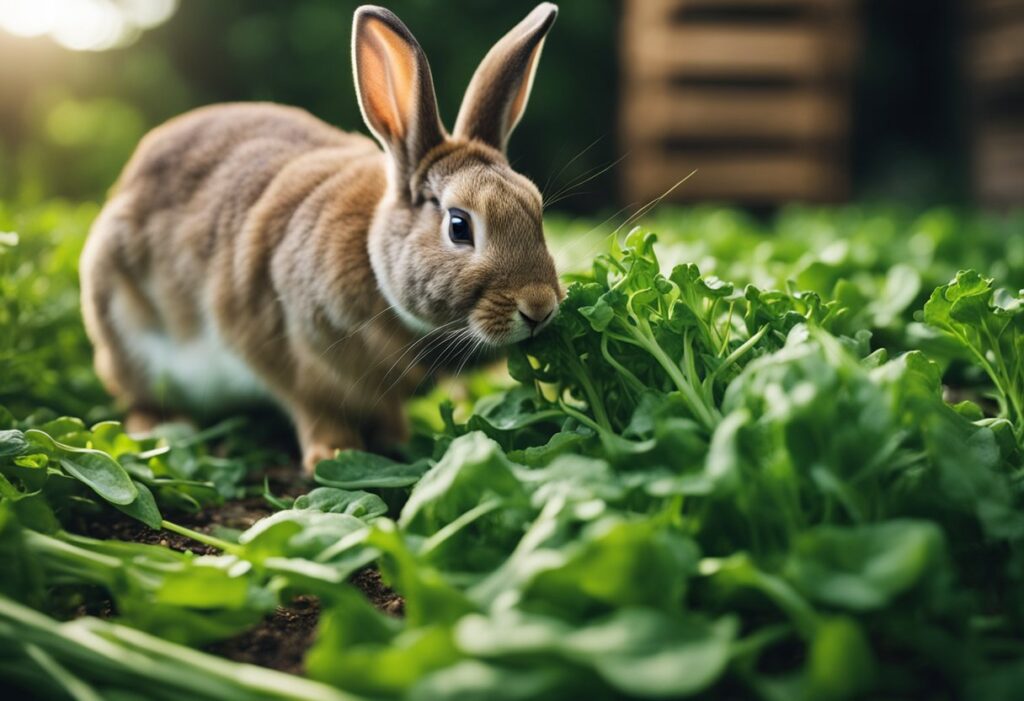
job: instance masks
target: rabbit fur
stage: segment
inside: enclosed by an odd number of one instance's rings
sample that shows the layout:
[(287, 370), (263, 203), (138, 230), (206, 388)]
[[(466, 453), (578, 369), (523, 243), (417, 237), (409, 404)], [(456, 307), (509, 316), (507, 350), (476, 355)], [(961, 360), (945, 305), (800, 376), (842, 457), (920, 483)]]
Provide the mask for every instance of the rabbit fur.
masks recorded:
[[(307, 471), (339, 449), (388, 446), (407, 438), (403, 402), (429, 371), (425, 359), (463, 356), (478, 346), (495, 347), (518, 341), (540, 330), (552, 317), (563, 294), (544, 239), (541, 195), (532, 182), (511, 168), (505, 154), (508, 138), (524, 111), (544, 40), (558, 13), (554, 4), (541, 4), (492, 48), (473, 76), (451, 134), (440, 123), (429, 65), (418, 42), (395, 15), (382, 7), (360, 6), (354, 17), (352, 52), (359, 105), (374, 139), (337, 129), (299, 109), (267, 103), (213, 105), (176, 117), (144, 136), (91, 229), (80, 263), (83, 311), (99, 376), (139, 427), (171, 409), (199, 415), (262, 399), (278, 403), (293, 419)], [(455, 240), (468, 226), (472, 241)]]

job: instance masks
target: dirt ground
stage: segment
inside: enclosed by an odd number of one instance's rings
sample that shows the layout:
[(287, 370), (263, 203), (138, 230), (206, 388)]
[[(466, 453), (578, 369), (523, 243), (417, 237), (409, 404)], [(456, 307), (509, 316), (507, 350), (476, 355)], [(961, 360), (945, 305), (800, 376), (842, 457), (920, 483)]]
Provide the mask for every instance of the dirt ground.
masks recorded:
[[(239, 635), (206, 647), (207, 651), (235, 661), (259, 665), (294, 674), (303, 674), (303, 657), (313, 642), (320, 611), (319, 601), (315, 597), (299, 596), (287, 605), (279, 608), (254, 627)], [(91, 519), (75, 524), (74, 530), (83, 535), (101, 539), (112, 539), (160, 545), (184, 552), (191, 551), (201, 555), (215, 554), (218, 550), (167, 530), (155, 531), (125, 515), (107, 521)], [(218, 527), (244, 529), (273, 512), (270, 506), (259, 496), (204, 509), (194, 514), (175, 514), (174, 519), (177, 523), (202, 532), (209, 532)], [(390, 615), (401, 616), (404, 611), (404, 600), (383, 583), (379, 572), (371, 567), (352, 575), (351, 581), (376, 608)], [(108, 601), (105, 607), (102, 603), (80, 610), (81, 615), (111, 616), (112, 611)], [(293, 485), (288, 491), (305, 492), (308, 485)]]

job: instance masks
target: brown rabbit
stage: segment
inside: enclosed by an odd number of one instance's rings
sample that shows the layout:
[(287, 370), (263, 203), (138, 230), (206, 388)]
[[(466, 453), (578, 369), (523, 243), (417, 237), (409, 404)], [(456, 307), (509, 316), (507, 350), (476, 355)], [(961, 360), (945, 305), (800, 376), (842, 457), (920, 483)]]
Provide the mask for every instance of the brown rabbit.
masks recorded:
[(239, 402), (265, 398), (278, 402), (294, 419), (307, 471), (338, 449), (403, 441), (407, 431), (401, 403), (427, 371), (421, 359), (430, 352), (448, 354), (514, 342), (540, 330), (554, 315), (562, 292), (543, 236), (541, 195), (531, 181), (511, 169), (505, 155), (506, 140), (524, 112), (544, 40), (557, 15), (556, 5), (541, 4), (491, 49), (472, 78), (451, 136), (440, 123), (430, 69), (421, 47), (403, 23), (387, 9), (365, 5), (355, 12), (352, 51), (358, 98), (364, 119), (383, 149), (366, 136), (343, 132), (298, 109), (270, 104), (229, 104), (198, 109), (155, 129), (142, 140), (93, 227), (81, 260), (83, 310), (98, 373), (111, 393), (124, 403), (136, 425), (169, 408), (203, 414)]

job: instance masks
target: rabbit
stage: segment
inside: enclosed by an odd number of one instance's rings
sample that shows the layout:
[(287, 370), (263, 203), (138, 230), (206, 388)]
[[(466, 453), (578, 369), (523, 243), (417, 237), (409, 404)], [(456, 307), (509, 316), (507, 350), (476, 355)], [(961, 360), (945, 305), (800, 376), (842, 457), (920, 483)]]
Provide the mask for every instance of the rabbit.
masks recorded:
[(126, 410), (129, 430), (144, 429), (169, 410), (195, 416), (253, 402), (275, 402), (292, 418), (306, 472), (338, 450), (401, 444), (409, 435), (402, 404), (430, 371), (423, 358), (505, 346), (537, 333), (551, 321), (564, 294), (544, 238), (541, 195), (532, 181), (510, 168), (506, 155), (507, 140), (524, 112), (545, 38), (556, 18), (557, 6), (544, 2), (493, 46), (473, 75), (450, 136), (440, 122), (430, 68), (421, 46), (394, 13), (377, 6), (361, 6), (353, 16), (352, 60), (359, 108), (372, 137), (341, 131), (296, 108), (267, 103), (222, 104), (198, 108), (155, 128), (142, 139), (90, 230), (80, 261), (83, 315), (99, 378)]

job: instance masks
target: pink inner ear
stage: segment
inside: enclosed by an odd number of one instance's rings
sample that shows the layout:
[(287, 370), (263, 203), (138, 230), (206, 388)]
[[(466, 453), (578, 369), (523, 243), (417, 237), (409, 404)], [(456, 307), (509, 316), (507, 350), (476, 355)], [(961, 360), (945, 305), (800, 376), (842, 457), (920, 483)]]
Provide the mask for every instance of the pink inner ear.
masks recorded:
[(530, 55), (527, 68), (519, 89), (507, 111), (505, 119), (504, 132), (506, 136), (514, 128), (522, 115), (531, 90), (540, 54), (544, 44), (543, 38), (533, 50)]
[(371, 18), (365, 22), (363, 39), (359, 44), (360, 78), (368, 116), (385, 135), (394, 139), (403, 139), (412, 113), (413, 96), (416, 77), (414, 55), (404, 40), (379, 20)]

